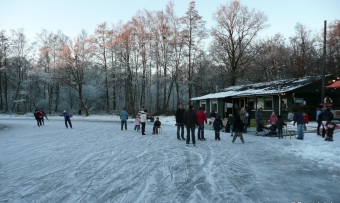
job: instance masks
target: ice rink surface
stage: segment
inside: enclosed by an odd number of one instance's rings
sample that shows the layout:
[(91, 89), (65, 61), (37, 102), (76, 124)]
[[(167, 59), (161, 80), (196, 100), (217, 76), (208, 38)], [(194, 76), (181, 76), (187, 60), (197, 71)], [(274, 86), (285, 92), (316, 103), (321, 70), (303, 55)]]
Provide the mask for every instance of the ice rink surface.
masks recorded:
[(184, 141), (176, 140), (176, 127), (172, 117), (161, 117), (162, 125), (162, 134), (151, 135), (153, 123), (148, 123), (146, 127), (147, 135), (143, 136), (133, 130), (134, 124), (133, 119), (128, 122), (128, 130), (121, 131), (119, 119), (93, 117), (88, 119), (72, 118), (73, 129), (66, 129), (62, 117), (50, 117), (50, 121), (46, 121), (44, 126), (38, 127), (33, 117), (0, 117), (0, 202), (159, 202), (215, 202), (302, 202), (340, 202), (340, 133), (335, 133), (333, 142), (327, 142), (313, 133), (305, 133), (305, 140), (258, 137), (251, 133), (244, 135), (245, 145), (238, 138), (233, 144), (229, 133), (221, 132), (221, 141), (214, 141), (214, 131), (207, 125), (205, 132), (206, 141), (197, 141), (195, 148), (192, 144), (187, 147)]

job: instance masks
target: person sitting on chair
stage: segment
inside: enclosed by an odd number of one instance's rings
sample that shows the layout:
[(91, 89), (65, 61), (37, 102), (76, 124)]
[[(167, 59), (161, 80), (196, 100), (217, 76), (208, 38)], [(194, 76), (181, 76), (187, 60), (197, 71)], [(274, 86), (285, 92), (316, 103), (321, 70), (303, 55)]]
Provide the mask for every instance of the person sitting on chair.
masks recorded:
[(158, 134), (158, 128), (160, 128), (161, 124), (160, 120), (159, 122), (159, 117), (157, 117), (155, 123), (154, 121), (153, 133), (151, 134)]

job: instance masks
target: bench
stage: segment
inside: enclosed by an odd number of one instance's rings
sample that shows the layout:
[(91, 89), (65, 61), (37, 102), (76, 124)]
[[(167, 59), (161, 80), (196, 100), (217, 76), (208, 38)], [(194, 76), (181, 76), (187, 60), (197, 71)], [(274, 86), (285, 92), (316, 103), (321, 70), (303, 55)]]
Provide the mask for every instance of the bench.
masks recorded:
[(297, 136), (296, 131), (297, 130), (286, 130), (286, 134), (285, 139), (287, 135), (288, 136), (289, 133), (290, 138), (290, 140), (292, 136), (295, 136), (296, 139), (296, 134)]

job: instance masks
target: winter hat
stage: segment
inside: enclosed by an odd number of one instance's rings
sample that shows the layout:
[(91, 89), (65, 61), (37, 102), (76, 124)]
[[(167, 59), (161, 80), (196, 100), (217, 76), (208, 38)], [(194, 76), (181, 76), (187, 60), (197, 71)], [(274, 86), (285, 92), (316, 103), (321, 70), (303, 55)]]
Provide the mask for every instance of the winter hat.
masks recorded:
[(64, 110), (64, 113), (66, 113), (66, 110)]
[(219, 115), (217, 115), (217, 118), (221, 118), (221, 116)]

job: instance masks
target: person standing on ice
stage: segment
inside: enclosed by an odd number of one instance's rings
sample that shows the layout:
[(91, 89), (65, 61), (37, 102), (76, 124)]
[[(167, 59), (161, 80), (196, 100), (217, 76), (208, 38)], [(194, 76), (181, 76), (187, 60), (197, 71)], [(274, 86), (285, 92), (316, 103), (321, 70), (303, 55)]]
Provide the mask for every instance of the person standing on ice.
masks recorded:
[(128, 115), (129, 117), (128, 113), (124, 107), (120, 114), (121, 124), (121, 130), (123, 130), (123, 125), (125, 126), (125, 130), (127, 130), (127, 125)]
[(193, 145), (195, 146), (195, 128), (198, 124), (198, 121), (197, 116), (193, 109), (193, 105), (189, 105), (189, 110), (185, 113), (184, 120), (184, 125), (186, 126), (187, 132), (187, 134), (186, 143), (188, 147), (190, 140), (190, 133), (191, 131), (191, 136)]
[(42, 118), (43, 116), (41, 112), (37, 110), (35, 110), (34, 115), (35, 118), (37, 122), (37, 125), (40, 127), (42, 124)]
[(214, 108), (210, 114), (211, 122), (212, 127), (213, 125), (214, 121), (216, 118), (216, 114), (214, 110)]
[(220, 140), (220, 131), (223, 127), (223, 124), (221, 118), (220, 120), (221, 116), (219, 115), (218, 115), (214, 122), (213, 126), (215, 133), (215, 140)]
[(140, 113), (140, 117), (141, 127), (142, 135), (146, 135), (145, 132), (145, 127), (147, 120), (146, 111), (145, 113), (144, 109), (141, 109)]
[(42, 125), (44, 125), (44, 118), (45, 116), (48, 121), (49, 119), (47, 117), (46, 113), (42, 110), (39, 111), (43, 114), (41, 121), (42, 121)]
[(70, 127), (71, 128), (72, 128), (72, 124), (70, 118), (73, 116), (70, 114), (65, 110), (64, 110), (63, 114), (65, 121), (65, 125), (67, 129), (68, 127), (68, 123)]
[[(205, 114), (203, 110), (202, 111), (202, 107), (199, 107), (199, 111), (197, 111), (196, 116), (197, 114), (198, 124), (198, 140), (203, 140), (201, 141), (207, 140), (204, 137), (204, 123), (207, 124), (207, 119)], [(216, 115), (215, 116), (216, 118)]]
[(244, 129), (244, 124), (240, 118), (239, 114), (238, 116), (237, 114), (235, 121), (234, 120), (233, 130), (235, 134), (234, 134), (232, 142), (233, 144), (234, 142), (238, 136), (239, 136), (243, 144), (244, 142), (244, 141), (242, 133)]
[(294, 113), (293, 120), (294, 121), (293, 125), (295, 126), (295, 123), (297, 123), (297, 135), (298, 135), (297, 139), (302, 140), (304, 139), (304, 133), (303, 129), (305, 124), (305, 121), (303, 116), (301, 112), (296, 109), (294, 109), (293, 112)]
[[(176, 117), (175, 115), (176, 119), (177, 133), (177, 139), (180, 140), (185, 140), (184, 135), (184, 120), (185, 110), (182, 103), (180, 103), (178, 108), (176, 112)], [(180, 131), (181, 129), (181, 133), (180, 135)]]

